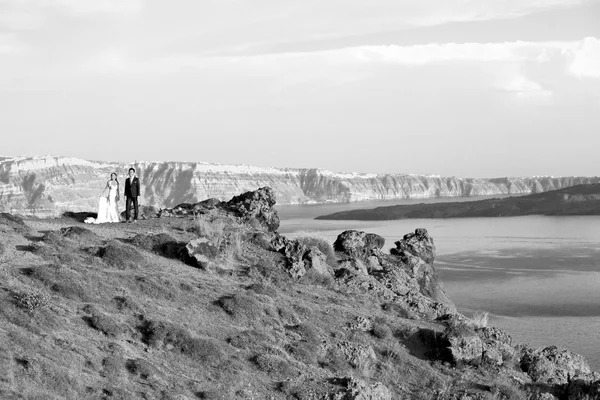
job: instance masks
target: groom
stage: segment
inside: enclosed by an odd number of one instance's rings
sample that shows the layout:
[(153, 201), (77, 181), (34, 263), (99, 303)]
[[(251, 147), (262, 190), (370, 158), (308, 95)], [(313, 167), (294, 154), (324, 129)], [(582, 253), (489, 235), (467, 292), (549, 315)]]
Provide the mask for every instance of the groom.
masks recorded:
[(138, 205), (138, 197), (140, 193), (140, 185), (139, 180), (135, 173), (135, 168), (130, 168), (128, 172), (128, 178), (126, 179), (125, 186), (126, 208), (126, 212), (125, 214), (127, 222), (132, 222), (130, 218), (131, 205), (133, 202), (134, 210), (134, 218), (133, 222), (136, 222), (138, 219), (139, 210)]

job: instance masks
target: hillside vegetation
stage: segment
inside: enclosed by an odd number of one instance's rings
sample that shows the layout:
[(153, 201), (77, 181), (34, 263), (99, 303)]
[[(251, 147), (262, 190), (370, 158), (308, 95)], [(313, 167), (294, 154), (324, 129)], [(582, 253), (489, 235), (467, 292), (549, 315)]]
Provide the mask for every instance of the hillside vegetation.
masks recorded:
[(587, 185), (580, 185), (542, 193), (499, 199), (491, 199), (463, 202), (450, 202), (379, 207), (372, 209), (364, 209), (341, 212), (318, 217), (315, 219), (332, 220), (390, 220), (416, 218), (456, 218), (479, 217), (502, 217), (532, 215), (600, 215), (600, 184), (591, 184)]
[(277, 233), (279, 224), (273, 192), (267, 187), (235, 197), (228, 202), (213, 200), (166, 209), (135, 224), (84, 225), (77, 214), (46, 220), (0, 213), (0, 399), (50, 400), (55, 399), (286, 399), (318, 400), (455, 399), (595, 399), (600, 392), (600, 375), (592, 372), (583, 357), (555, 347), (533, 349), (512, 343), (510, 335), (488, 325), (484, 314), (469, 319), (457, 312), (434, 271), (435, 245), (425, 229), (407, 234), (390, 253), (383, 252), (384, 239), (376, 234), (354, 231), (342, 232), (334, 244), (305, 233), (301, 240), (290, 240)]

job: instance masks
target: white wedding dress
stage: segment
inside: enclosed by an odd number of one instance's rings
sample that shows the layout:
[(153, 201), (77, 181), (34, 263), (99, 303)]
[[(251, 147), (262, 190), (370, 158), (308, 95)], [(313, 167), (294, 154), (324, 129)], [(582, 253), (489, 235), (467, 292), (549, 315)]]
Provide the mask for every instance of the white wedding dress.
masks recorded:
[(120, 222), (117, 197), (118, 193), (118, 186), (116, 183), (108, 182), (109, 192), (107, 197), (101, 196), (99, 200), (98, 212), (98, 216), (94, 222), (95, 224), (104, 223), (113, 223)]

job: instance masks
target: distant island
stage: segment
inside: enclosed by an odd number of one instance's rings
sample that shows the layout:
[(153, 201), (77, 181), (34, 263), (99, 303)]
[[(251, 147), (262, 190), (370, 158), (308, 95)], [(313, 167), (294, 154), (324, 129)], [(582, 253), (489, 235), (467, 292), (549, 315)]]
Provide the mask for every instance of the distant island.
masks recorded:
[(480, 217), (503, 217), (533, 215), (551, 215), (555, 216), (578, 215), (600, 215), (600, 184), (584, 184), (542, 193), (500, 199), (496, 198), (476, 201), (460, 202), (452, 202), (388, 206), (339, 212), (314, 218), (321, 220), (388, 220), (426, 218), (457, 218)]

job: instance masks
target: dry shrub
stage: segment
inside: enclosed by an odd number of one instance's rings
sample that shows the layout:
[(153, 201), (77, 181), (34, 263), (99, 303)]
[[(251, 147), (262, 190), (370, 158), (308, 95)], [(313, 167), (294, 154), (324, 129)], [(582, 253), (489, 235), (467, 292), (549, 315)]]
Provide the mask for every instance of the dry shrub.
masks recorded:
[(198, 235), (206, 238), (210, 240), (212, 244), (219, 248), (224, 238), (225, 230), (225, 222), (222, 220), (211, 220), (206, 216), (202, 214), (199, 214), (195, 216), (193, 229)]
[(472, 316), (471, 321), (471, 325), (472, 325), (474, 329), (480, 329), (488, 326), (489, 316), (488, 312), (477, 312)]
[(143, 260), (143, 257), (138, 250), (131, 246), (123, 244), (116, 240), (110, 240), (105, 247), (100, 250), (99, 255), (103, 260), (106, 263), (111, 266), (121, 269), (135, 269), (139, 267), (139, 263)]
[(223, 296), (216, 302), (224, 311), (235, 318), (246, 318), (254, 320), (260, 317), (262, 313), (262, 306), (255, 298), (242, 294), (233, 294), (235, 295)]
[(1, 242), (0, 244), (0, 256), (2, 256), (5, 252), (5, 247)]
[(319, 249), (326, 257), (326, 262), (330, 265), (334, 267), (337, 265), (337, 258), (334, 251), (332, 243), (331, 243), (324, 237), (312, 232), (299, 232), (295, 238), (298, 242), (308, 247), (308, 248), (315, 247)]
[(48, 306), (50, 302), (50, 296), (46, 293), (36, 289), (30, 288), (25, 289), (21, 290), (14, 293), (14, 298), (19, 306), (27, 309), (29, 313), (33, 314), (37, 310), (44, 308)]
[(25, 223), (22, 217), (8, 213), (0, 213), (0, 225), (3, 225), (9, 227), (14, 231), (21, 234), (27, 233), (30, 229)]

